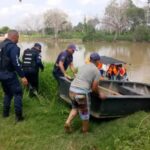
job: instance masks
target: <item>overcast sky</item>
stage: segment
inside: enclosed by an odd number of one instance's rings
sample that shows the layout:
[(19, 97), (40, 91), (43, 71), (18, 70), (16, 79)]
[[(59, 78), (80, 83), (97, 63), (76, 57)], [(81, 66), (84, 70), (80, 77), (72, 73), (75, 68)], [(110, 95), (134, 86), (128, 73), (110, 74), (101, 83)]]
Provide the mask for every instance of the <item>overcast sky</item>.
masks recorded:
[[(70, 18), (70, 21), (75, 25), (80, 21), (82, 21), (85, 15), (88, 16), (95, 16), (99, 17), (103, 16), (104, 11), (106, 6), (107, 6), (110, 1), (111, 0), (22, 0), (22, 2), (19, 2), (19, 0), (1, 0), (0, 7), (0, 27), (5, 26), (14, 27), (19, 25), (26, 17), (30, 16), (30, 14), (34, 14), (36, 15), (40, 14), (44, 12), (48, 9), (57, 8), (62, 10), (68, 14)], [(134, 1), (136, 5), (141, 6), (146, 5), (146, 2), (149, 0), (132, 0)]]

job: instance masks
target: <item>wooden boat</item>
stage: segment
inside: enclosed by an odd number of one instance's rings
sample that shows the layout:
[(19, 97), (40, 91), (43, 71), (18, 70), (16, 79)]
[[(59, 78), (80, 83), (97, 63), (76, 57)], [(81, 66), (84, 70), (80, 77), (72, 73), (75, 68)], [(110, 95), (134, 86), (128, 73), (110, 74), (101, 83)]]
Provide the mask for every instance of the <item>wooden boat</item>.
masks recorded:
[[(104, 80), (99, 82), (99, 89), (108, 96), (106, 98), (105, 100), (101, 100), (98, 96), (93, 93), (91, 93), (91, 108), (90, 106), (91, 111), (90, 113), (92, 117), (99, 118), (103, 118), (122, 117), (128, 115), (141, 110), (148, 111), (150, 110), (150, 84), (140, 83), (127, 81), (129, 82), (123, 81), (125, 82), (120, 81)], [(68, 103), (70, 103), (71, 102), (69, 96), (69, 89), (71, 81), (65, 78), (61, 78), (60, 80), (59, 91), (60, 97)]]

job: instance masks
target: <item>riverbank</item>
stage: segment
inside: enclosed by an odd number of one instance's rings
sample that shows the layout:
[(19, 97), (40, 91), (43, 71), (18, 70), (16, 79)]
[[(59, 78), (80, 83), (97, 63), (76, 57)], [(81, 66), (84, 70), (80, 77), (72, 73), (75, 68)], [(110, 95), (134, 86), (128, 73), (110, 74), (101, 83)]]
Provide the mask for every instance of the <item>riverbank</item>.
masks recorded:
[[(76, 118), (73, 125), (74, 131), (72, 134), (65, 134), (63, 127), (64, 123), (70, 111), (70, 107), (58, 97), (58, 89), (57, 84), (55, 80), (52, 75), (52, 70), (53, 64), (46, 64), (45, 72), (40, 72), (40, 93), (39, 100), (35, 98), (31, 99), (27, 96), (27, 91), (24, 91), (24, 110), (25, 120), (15, 125), (14, 118), (14, 110), (12, 107), (10, 117), (6, 119), (4, 119), (0, 116), (0, 150), (39, 150), (78, 150), (123, 150), (128, 149), (145, 150), (149, 150), (150, 145), (149, 141), (150, 131), (150, 121), (148, 117), (149, 113), (143, 112), (138, 112), (132, 115), (123, 118), (112, 120), (96, 120), (91, 118), (90, 123), (91, 126), (90, 131), (87, 135), (83, 135), (80, 131), (80, 119)], [(2, 113), (2, 101), (0, 102), (0, 115)], [(0, 89), (0, 95), (1, 101), (2, 99), (2, 92)]]

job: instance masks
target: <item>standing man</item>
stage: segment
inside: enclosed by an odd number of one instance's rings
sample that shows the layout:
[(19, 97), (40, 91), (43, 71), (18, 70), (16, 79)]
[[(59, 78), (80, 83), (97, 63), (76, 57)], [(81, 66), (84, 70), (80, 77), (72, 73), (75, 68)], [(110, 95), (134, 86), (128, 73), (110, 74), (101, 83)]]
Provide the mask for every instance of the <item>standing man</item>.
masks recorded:
[(29, 85), (29, 96), (31, 97), (35, 96), (34, 91), (36, 90), (38, 93), (39, 77), (39, 70), (40, 68), (42, 72), (44, 70), (44, 66), (41, 59), (41, 48), (42, 48), (40, 44), (39, 43), (35, 43), (33, 48), (29, 49), (26, 49), (23, 54), (22, 65), (23, 69), (25, 73), (26, 78), (28, 79)]
[(99, 54), (95, 53), (92, 53), (90, 56), (90, 63), (88, 64), (86, 64), (80, 68), (75, 78), (72, 82), (70, 88), (70, 92), (69, 94), (71, 99), (72, 105), (72, 109), (65, 123), (65, 128), (66, 132), (71, 132), (71, 124), (72, 120), (77, 116), (78, 112), (82, 121), (82, 129), (83, 133), (84, 133), (88, 132), (89, 128), (90, 107), (89, 94), (90, 90), (91, 91), (98, 93), (100, 96), (102, 100), (104, 97), (103, 93), (102, 93), (98, 91), (98, 87), (99, 83), (100, 75), (99, 71), (97, 67), (100, 62), (100, 58)]
[(25, 77), (24, 73), (21, 69), (19, 57), (20, 53), (20, 49), (17, 45), (19, 37), (19, 35), (17, 31), (16, 30), (12, 30), (8, 31), (7, 37), (4, 41), (0, 43), (0, 79), (4, 93), (3, 115), (4, 119), (5, 118), (9, 116), (10, 108), (11, 101), (14, 96), (14, 105), (15, 109), (16, 121), (21, 121), (25, 118), (23, 118), (22, 101), (23, 93), (22, 88), (18, 79), (17, 74), (18, 74), (21, 79), (22, 83), (25, 85), (29, 84), (28, 83), (27, 79)]
[(55, 78), (58, 82), (59, 84), (59, 78), (64, 76), (65, 77), (69, 79), (71, 79), (71, 78), (66, 72), (66, 71), (68, 67), (69, 66), (75, 76), (76, 71), (75, 73), (75, 69), (73, 63), (73, 54), (76, 49), (76, 46), (74, 44), (70, 44), (65, 51), (61, 52), (58, 56), (54, 66), (53, 73), (53, 74)]

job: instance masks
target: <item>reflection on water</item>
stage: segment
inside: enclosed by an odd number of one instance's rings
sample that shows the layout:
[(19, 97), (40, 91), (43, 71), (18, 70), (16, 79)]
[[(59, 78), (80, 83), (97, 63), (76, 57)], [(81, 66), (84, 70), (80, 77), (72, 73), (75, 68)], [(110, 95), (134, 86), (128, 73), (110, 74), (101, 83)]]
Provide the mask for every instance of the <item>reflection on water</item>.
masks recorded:
[[(78, 52), (77, 50), (74, 54), (74, 64), (77, 68), (78, 67), (84, 64), (85, 57), (91, 53), (93, 51), (97, 52), (101, 55), (104, 55), (119, 59), (124, 61), (127, 62), (127, 67), (129, 79), (133, 81), (150, 83), (150, 45), (147, 43), (141, 43), (121, 42), (116, 42), (112, 43), (104, 42), (98, 42), (78, 43), (80, 42), (76, 43), (78, 47)], [(55, 62), (57, 56), (60, 52), (66, 48), (69, 43), (65, 42), (58, 42), (50, 41), (47, 39), (45, 40), (41, 39), (38, 41), (30, 41), (32, 40), (27, 41), (23, 41), (18, 44), (20, 46), (22, 55), (23, 50), (27, 48), (31, 48), (34, 44), (36, 42), (38, 42), (42, 44), (42, 57), (44, 61), (49, 62)]]

